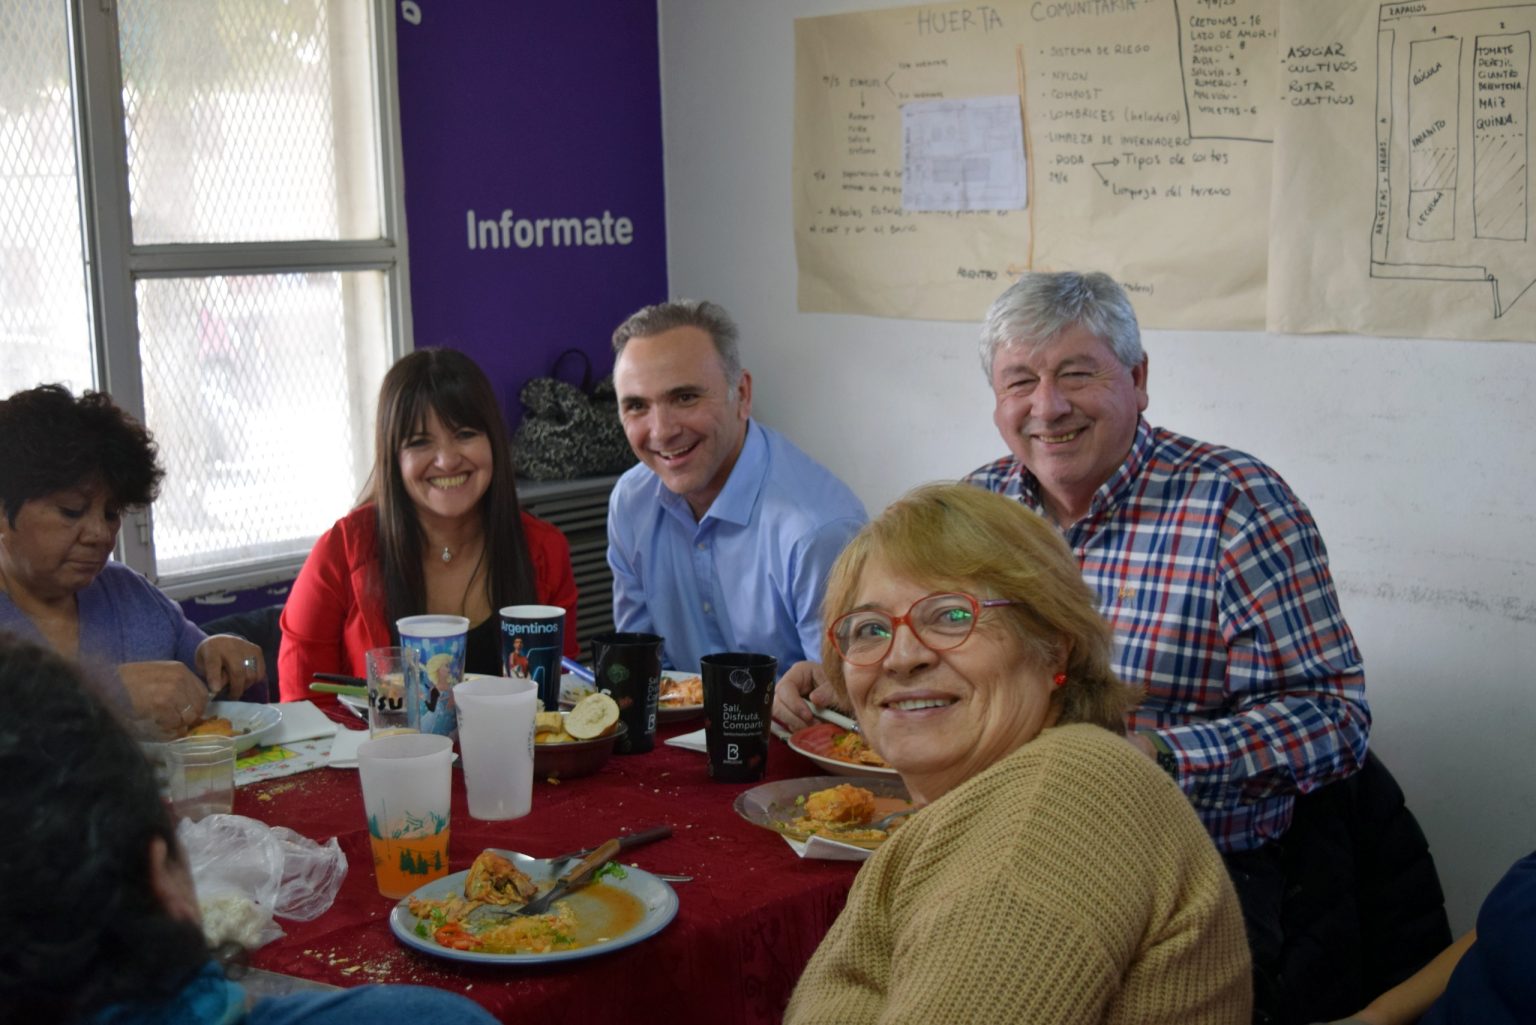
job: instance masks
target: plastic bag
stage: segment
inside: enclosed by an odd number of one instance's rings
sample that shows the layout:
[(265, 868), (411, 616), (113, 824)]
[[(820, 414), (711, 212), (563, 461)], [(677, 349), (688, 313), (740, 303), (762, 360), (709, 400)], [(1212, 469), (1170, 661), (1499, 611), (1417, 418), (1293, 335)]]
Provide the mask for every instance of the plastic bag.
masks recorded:
[(197, 821), (183, 819), (178, 827), (178, 836), (187, 854), (191, 873), (204, 914), (204, 929), (211, 947), (229, 941), (253, 950), (284, 935), (273, 916), (305, 921), (316, 918), (330, 907), (347, 872), (347, 862), (334, 836), (323, 845), (284, 827), (273, 827), (245, 816), (214, 814)]

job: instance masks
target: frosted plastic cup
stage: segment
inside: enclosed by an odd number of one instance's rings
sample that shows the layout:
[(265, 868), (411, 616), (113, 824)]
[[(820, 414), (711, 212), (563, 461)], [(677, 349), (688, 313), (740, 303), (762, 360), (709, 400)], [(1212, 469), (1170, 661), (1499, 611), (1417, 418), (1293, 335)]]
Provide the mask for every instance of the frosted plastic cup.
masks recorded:
[(460, 748), (470, 816), (484, 820), (501, 820), (521, 817), (530, 811), (533, 774), (536, 690), (532, 680), (471, 675), (455, 688)]
[(192, 736), (165, 743), (144, 744), (143, 748), (154, 770), (162, 798), (170, 804), (177, 816), (198, 820), (210, 814), (232, 812), (234, 791), (235, 739), (230, 737), (210, 736)]
[(370, 649), (365, 653), (369, 729), (371, 738), (394, 733), (415, 733), (420, 731), (420, 712), (419, 683), (415, 649), (393, 646)]
[(530, 680), (535, 683), (539, 700), (546, 711), (558, 710), (561, 677), (562, 673), (563, 635), (566, 613), (564, 608), (548, 605), (517, 605), (499, 609), (501, 631), (503, 676)]
[(762, 779), (766, 769), (777, 659), (766, 654), (729, 652), (704, 655), (700, 664), (705, 714), (705, 734), (709, 774), (716, 780), (728, 782), (752, 782)]
[(452, 742), (447, 736), (423, 733), (386, 735), (360, 743), (357, 756), (377, 884), (382, 896), (402, 898), (424, 884), (449, 873), (448, 855)]
[(457, 732), (452, 690), (463, 677), (469, 619), (463, 616), (435, 615), (404, 616), (396, 624), (402, 646), (414, 649), (419, 664), (417, 674), (419, 689), (419, 728), (422, 732), (452, 737)]

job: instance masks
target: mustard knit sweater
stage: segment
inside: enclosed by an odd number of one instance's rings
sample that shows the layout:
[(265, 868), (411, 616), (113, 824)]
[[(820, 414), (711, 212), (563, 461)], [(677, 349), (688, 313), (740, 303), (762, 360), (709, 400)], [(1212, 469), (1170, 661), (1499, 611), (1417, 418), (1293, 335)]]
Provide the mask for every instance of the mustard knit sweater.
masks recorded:
[(783, 1020), (790, 1025), (881, 1023), (1123, 1023), (1127, 1025), (1248, 1025), (1251, 1012), (1250, 961), (1240, 908), (1221, 859), (1182, 792), (1158, 767), (1124, 740), (1098, 727), (1080, 724), (1051, 729), (915, 815), (861, 868), (844, 909), (805, 969)]

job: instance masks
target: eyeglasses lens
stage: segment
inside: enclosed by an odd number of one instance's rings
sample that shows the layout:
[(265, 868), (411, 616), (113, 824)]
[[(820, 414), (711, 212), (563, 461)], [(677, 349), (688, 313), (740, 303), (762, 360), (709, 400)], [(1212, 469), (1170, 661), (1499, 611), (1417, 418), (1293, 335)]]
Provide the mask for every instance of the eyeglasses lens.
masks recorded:
[(834, 639), (838, 650), (848, 662), (857, 665), (871, 665), (882, 660), (892, 647), (896, 626), (905, 622), (925, 646), (935, 651), (949, 650), (962, 644), (974, 629), (978, 604), (966, 594), (942, 593), (927, 596), (914, 604), (904, 616), (895, 617), (878, 610), (859, 610), (841, 617), (834, 626)]

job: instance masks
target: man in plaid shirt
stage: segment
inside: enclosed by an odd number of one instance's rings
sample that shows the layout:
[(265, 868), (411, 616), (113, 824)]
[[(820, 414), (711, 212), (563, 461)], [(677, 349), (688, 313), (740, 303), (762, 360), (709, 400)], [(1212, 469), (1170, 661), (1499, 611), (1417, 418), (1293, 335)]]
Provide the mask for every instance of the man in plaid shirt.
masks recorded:
[[(983, 329), (980, 355), (995, 395), (994, 421), (1012, 454), (972, 472), (965, 480), (1016, 499), (1055, 523), (1072, 547), (1116, 634), (1116, 671), (1125, 681), (1145, 687), (1146, 698), (1127, 723), (1131, 741), (1168, 771), (1188, 796), (1227, 861), (1248, 919), (1257, 974), (1279, 956), (1282, 877), (1274, 844), (1290, 825), (1295, 796), (1347, 776), (1364, 764), (1370, 720), (1360, 656), (1338, 604), (1322, 540), (1307, 509), (1273, 470), (1249, 455), (1149, 426), (1140, 415), (1147, 405), (1147, 364), (1135, 315), (1126, 293), (1105, 274), (1027, 274), (992, 305)], [(796, 706), (812, 681), (780, 681), (775, 716), (792, 726), (803, 720)], [(817, 688), (810, 700), (826, 701), (831, 692)], [(1262, 1005), (1268, 981), (1257, 976)]]
[(1147, 406), (1147, 365), (1134, 312), (1125, 291), (1104, 274), (1028, 274), (996, 300), (982, 329), (981, 358), (995, 394), (994, 422), (1012, 454), (970, 473), (967, 481), (1014, 498), (1058, 524), (1116, 633), (1115, 666), (1122, 679), (1145, 688), (1146, 698), (1128, 722), (1130, 740), (1169, 772), (1190, 799), (1226, 859), (1247, 920), (1255, 967), (1256, 1020), (1264, 1021), (1280, 1004), (1281, 911), (1285, 880), (1275, 844), (1290, 825), (1295, 796), (1352, 774), (1365, 760), (1370, 720), (1360, 656), (1339, 606), (1321, 537), (1307, 509), (1272, 469), (1246, 454), (1152, 427), (1140, 416)]

